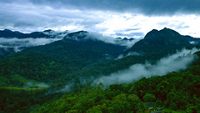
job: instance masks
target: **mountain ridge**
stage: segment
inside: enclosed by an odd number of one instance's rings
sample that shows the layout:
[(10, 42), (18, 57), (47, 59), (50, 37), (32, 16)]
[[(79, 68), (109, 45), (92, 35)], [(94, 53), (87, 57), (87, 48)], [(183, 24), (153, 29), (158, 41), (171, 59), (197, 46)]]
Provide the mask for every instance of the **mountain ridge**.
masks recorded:
[[(183, 48), (189, 48), (198, 47), (199, 45), (200, 39), (195, 38), (179, 34), (179, 33), (173, 30), (168, 28), (163, 28), (165, 29), (158, 30), (154, 29), (146, 34), (144, 38), (145, 39), (142, 39), (135, 44), (128, 50), (127, 50), (126, 54), (130, 52), (137, 52), (143, 54), (155, 54), (159, 52), (163, 54), (163, 55), (167, 55), (164, 53), (171, 53), (177, 50), (181, 50)], [(197, 44), (191, 44), (192, 41)]]
[[(193, 41), (193, 37), (186, 37), (181, 35), (177, 32), (167, 28), (165, 28), (159, 31), (157, 30), (153, 30), (148, 33), (145, 38), (135, 43), (132, 47), (127, 49), (126, 47), (115, 44), (105, 42), (101, 40), (97, 40), (96, 35), (91, 35), (86, 31), (81, 31), (69, 33), (61, 40), (45, 45), (35, 47), (31, 47), (24, 50), (16, 54), (14, 53), (7, 57), (2, 59), (0, 63), (1, 67), (3, 67), (0, 71), (0, 75), (2, 74), (3, 76), (7, 75), (12, 76), (12, 74), (19, 74), (26, 77), (40, 81), (44, 80), (51, 76), (53, 77), (56, 72), (60, 74), (61, 78), (67, 74), (71, 76), (79, 76), (86, 73), (91, 73), (87, 76), (113, 73), (112, 72), (124, 69), (136, 63), (142, 63), (147, 60), (150, 61), (155, 61), (161, 58), (174, 53), (178, 50), (185, 48), (192, 48), (198, 46), (193, 44), (189, 43), (189, 41)], [(122, 56), (121, 59), (115, 59), (122, 54), (129, 53), (134, 52), (138, 54), (130, 54)], [(16, 71), (12, 69), (16, 64), (18, 64), (18, 70)], [(32, 69), (39, 70), (35, 77), (35, 72), (31, 71)], [(26, 64), (26, 71), (23, 71), (23, 68)], [(4, 68), (4, 67), (10, 68), (11, 72)], [(146, 50), (144, 52), (142, 55), (140, 50)], [(57, 69), (60, 65), (63, 69)], [(75, 70), (80, 70), (74, 74)], [(56, 68), (55, 72), (51, 70)], [(43, 72), (42, 70), (46, 70), (48, 72)], [(49, 30), (45, 32), (53, 32)], [(2, 54), (5, 52), (3, 50)]]

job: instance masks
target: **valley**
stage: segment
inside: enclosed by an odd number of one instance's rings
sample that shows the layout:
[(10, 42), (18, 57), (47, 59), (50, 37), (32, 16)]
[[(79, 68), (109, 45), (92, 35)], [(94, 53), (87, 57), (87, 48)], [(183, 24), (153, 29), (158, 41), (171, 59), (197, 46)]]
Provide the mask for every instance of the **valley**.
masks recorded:
[[(147, 33), (143, 39), (138, 40), (134, 39), (118, 38), (111, 40), (103, 41), (109, 37), (104, 37), (85, 31), (71, 32), (61, 32), (57, 33), (51, 30), (47, 30), (42, 32), (35, 32), (28, 34), (24, 34), (16, 31), (4, 30), (0, 31), (0, 37), (5, 39), (16, 38), (19, 40), (11, 43), (5, 41), (0, 43), (0, 45), (8, 46), (12, 49), (5, 49), (0, 46), (0, 108), (0, 112), (5, 113), (66, 113), (131, 113), (129, 112), (146, 113), (158, 112), (165, 113), (196, 113), (200, 112), (200, 108), (199, 104), (200, 100), (199, 84), (200, 80), (200, 64), (199, 55), (200, 39), (182, 35), (174, 30), (168, 28), (164, 28), (160, 30), (153, 30)], [(28, 43), (36, 41), (19, 41), (22, 40), (29, 40), (30, 38), (39, 40), (43, 38), (45, 43), (36, 45), (29, 46)], [(12, 50), (20, 45), (24, 45), (20, 51)]]

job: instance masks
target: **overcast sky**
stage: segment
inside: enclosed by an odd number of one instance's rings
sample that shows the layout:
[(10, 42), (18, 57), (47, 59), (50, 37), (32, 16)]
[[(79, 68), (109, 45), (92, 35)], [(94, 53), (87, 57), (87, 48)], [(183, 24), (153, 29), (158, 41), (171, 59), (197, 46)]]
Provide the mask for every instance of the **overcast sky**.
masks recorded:
[(101, 33), (105, 35), (114, 36), (141, 37), (142, 37), (149, 31), (153, 29), (161, 29), (165, 27), (171, 28), (185, 35), (190, 35), (196, 37), (200, 37), (200, 0), (0, 0), (0, 29), (6, 29), (19, 30), (25, 32), (38, 31), (46, 29), (51, 29), (60, 31), (69, 30), (77, 31), (80, 30), (84, 30)]

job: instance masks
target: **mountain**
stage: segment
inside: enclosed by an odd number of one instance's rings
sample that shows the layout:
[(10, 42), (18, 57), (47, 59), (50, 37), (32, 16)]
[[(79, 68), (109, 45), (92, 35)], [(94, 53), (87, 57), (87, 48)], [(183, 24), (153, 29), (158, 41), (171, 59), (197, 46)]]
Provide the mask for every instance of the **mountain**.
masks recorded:
[(48, 37), (48, 35), (43, 34), (45, 33), (39, 32), (26, 33), (22, 33), (17, 31), (12, 31), (8, 29), (4, 29), (6, 30), (0, 30), (0, 37), (7, 38), (35, 38)]
[[(44, 89), (32, 88), (4, 87), (0, 87), (1, 95), (0, 102), (1, 106), (0, 111), (3, 113), (42, 113), (64, 113), (62, 112), (76, 113), (129, 113), (133, 112), (138, 113), (150, 113), (154, 112), (161, 113), (200, 113), (200, 107), (199, 103), (200, 99), (200, 83), (200, 60), (198, 57), (188, 69), (177, 72), (173, 72), (168, 74), (164, 76), (157, 76), (145, 78), (126, 84), (115, 84), (110, 86), (105, 89), (101, 85), (97, 86), (87, 86), (78, 90), (66, 93), (62, 92), (62, 93), (57, 92), (52, 94)], [(200, 58), (200, 53), (196, 53)]]
[(189, 37), (191, 36), (186, 36), (182, 35), (177, 32), (173, 30), (168, 28), (165, 28), (159, 31), (155, 29), (146, 34), (146, 36), (141, 40), (134, 45), (128, 50), (127, 49), (127, 53), (132, 52), (136, 52), (142, 55), (144, 54), (148, 55), (149, 54), (150, 56), (155, 55), (161, 55), (162, 57), (166, 55), (170, 54), (178, 50), (180, 50), (184, 48), (188, 48), (199, 47), (199, 45), (200, 39)]
[[(9, 83), (13, 76), (20, 76), (25, 79), (29, 80), (33, 80), (41, 82), (45, 82), (49, 84), (54, 84), (54, 85), (67, 83), (65, 82), (74, 79), (78, 77), (82, 76), (81, 74), (79, 76), (78, 72), (83, 69), (91, 67), (95, 64), (112, 60), (122, 53), (126, 48), (123, 46), (107, 43), (99, 40), (95, 40), (95, 37), (91, 37), (88, 32), (84, 32), (80, 31), (82, 32), (77, 32), (68, 34), (64, 39), (42, 46), (28, 48), (18, 53), (5, 58), (0, 61), (0, 75), (4, 76), (8, 81), (3, 84), (9, 84)], [(20, 83), (20, 80), (14, 80), (13, 84), (18, 85), (24, 85), (24, 83)], [(81, 39), (83, 40), (76, 40)], [(88, 75), (83, 75), (86, 76)]]
[[(190, 65), (188, 69), (183, 71), (170, 73), (164, 76), (156, 76), (148, 78), (143, 78), (137, 81), (127, 84), (118, 84), (112, 85), (105, 89), (100, 86), (93, 86), (84, 88), (81, 90), (76, 92), (66, 93), (62, 96), (56, 99), (52, 99), (52, 101), (48, 101), (32, 110), (33, 113), (56, 112), (60, 113), (65, 112), (75, 112), (80, 113), (84, 112), (91, 113), (133, 113), (131, 112), (138, 113), (153, 113), (151, 112), (158, 113), (200, 113), (200, 107), (199, 103), (200, 99), (200, 91), (199, 93), (200, 87), (200, 70), (199, 72), (200, 64), (200, 60), (198, 59), (191, 65)], [(200, 53), (197, 53), (199, 57)]]
[(51, 38), (56, 38), (54, 37), (58, 38), (62, 38), (66, 36), (68, 33), (69, 35), (69, 31), (65, 30), (67, 31), (58, 32), (50, 29), (48, 29), (41, 32), (42, 33), (49, 36)]
[[(174, 53), (178, 50), (180, 50), (183, 48), (190, 48), (198, 46), (189, 42), (199, 40), (192, 38), (188, 38), (188, 36), (183, 36), (173, 30), (165, 28), (165, 29), (159, 31), (157, 30), (153, 30), (147, 34), (144, 38), (128, 49), (124, 46), (123, 46), (102, 41), (97, 38), (98, 35), (93, 35), (86, 31), (80, 31), (66, 34), (61, 40), (48, 44), (41, 46), (27, 48), (22, 51), (5, 58), (0, 61), (0, 75), (5, 77), (5, 81), (1, 83), (5, 85), (12, 83), (11, 85), (17, 85), (21, 86), (26, 85), (28, 81), (32, 81), (43, 82), (55, 87), (61, 86), (73, 80), (79, 80), (80, 78), (107, 75), (114, 72), (125, 69), (134, 64), (138, 63), (142, 63), (146, 61), (156, 61), (161, 58), (167, 55)], [(117, 57), (128, 52), (128, 53), (132, 52), (139, 53), (139, 55), (133, 54), (125, 55), (120, 59), (116, 59)], [(21, 82), (21, 80), (12, 80), (15, 76), (19, 76), (27, 82)], [(52, 33), (55, 31), (47, 30), (46, 33)], [(123, 41), (126, 40), (131, 41), (127, 39), (122, 39)]]
[[(135, 43), (131, 48), (127, 48), (118, 44), (105, 42), (99, 39), (98, 40), (98, 35), (94, 35), (86, 31), (81, 31), (69, 33), (68, 31), (64, 32), (63, 39), (45, 45), (27, 48), (16, 54), (13, 54), (8, 57), (3, 58), (0, 63), (0, 75), (6, 77), (6, 82), (2, 83), (3, 85), (10, 84), (10, 79), (12, 79), (12, 76), (19, 76), (28, 81), (33, 80), (33, 81), (44, 82), (52, 85), (53, 86), (63, 85), (71, 80), (80, 79), (80, 77), (92, 77), (96, 76), (107, 75), (114, 72), (125, 69), (134, 64), (139, 63), (143, 63), (146, 61), (156, 61), (161, 58), (174, 53), (178, 50), (185, 48), (189, 48), (198, 47), (198, 44), (191, 43), (191, 41), (197, 42), (200, 40), (187, 36), (181, 35), (175, 31), (167, 28), (165, 28), (159, 31), (155, 30), (150, 31), (145, 37), (145, 38)], [(28, 82), (22, 83), (18, 80), (13, 80), (12, 84), (19, 85), (23, 85)], [(42, 32), (50, 35), (54, 34), (56, 37), (55, 31), (47, 30)], [(122, 38), (120, 39), (116, 39), (116, 41), (122, 40), (122, 41), (131, 41), (135, 39), (131, 39)], [(119, 59), (116, 58), (121, 55), (123, 56)], [(6, 52), (2, 50), (2, 55)]]
[(132, 38), (133, 39), (121, 38), (115, 38), (117, 39), (105, 37), (98, 34), (92, 33), (90, 33), (86, 31), (71, 32), (71, 33), (68, 31), (59, 32), (49, 29), (39, 32), (26, 33), (22, 33), (17, 31), (12, 31), (8, 29), (4, 29), (6, 30), (0, 30), (0, 58), (5, 57), (10, 54), (18, 52), (30, 47), (40, 46), (41, 45), (45, 45), (56, 41), (61, 40), (64, 38), (78, 41), (82, 41), (88, 39), (103, 41), (103, 42), (110, 43), (117, 45), (126, 46), (132, 46), (135, 42), (136, 41)]
[[(148, 33), (145, 38), (135, 43), (136, 44), (129, 48), (120, 44), (115, 43), (109, 43), (99, 39), (99, 35), (95, 35), (85, 31), (81, 31), (70, 33), (68, 31), (61, 33), (62, 39), (46, 44), (29, 47), (18, 52), (10, 54), (5, 57), (0, 59), (0, 98), (0, 112), (10, 113), (17, 112), (24, 113), (31, 112), (35, 113), (54, 112), (86, 112), (90, 113), (101, 112), (113, 112), (117, 113), (136, 112), (161, 112), (188, 111), (188, 113), (196, 112), (200, 111), (198, 103), (200, 102), (199, 84), (200, 80), (199, 73), (200, 62), (198, 58), (200, 53), (195, 53), (194, 58), (195, 60), (191, 66), (190, 64), (188, 69), (184, 71), (170, 73), (165, 76), (161, 77), (144, 78), (138, 81), (134, 81), (129, 84), (112, 85), (104, 89), (103, 85), (93, 86), (94, 79), (108, 76), (113, 73), (119, 73), (123, 70), (131, 68), (132, 70), (134, 64), (143, 69), (139, 71), (147, 70), (155, 65), (152, 62), (157, 61), (166, 56), (184, 48), (191, 48), (199, 46), (199, 39), (193, 38), (189, 36), (184, 36), (175, 31), (168, 28), (165, 28), (161, 30), (153, 30)], [(46, 35), (56, 36), (60, 35), (50, 29), (42, 32)], [(122, 41), (129, 42), (135, 39), (131, 39), (121, 38), (116, 40), (120, 42)], [(147, 61), (151, 63), (144, 66), (143, 68), (140, 64), (145, 64)], [(0, 54), (4, 54), (5, 49), (0, 49)], [(66, 93), (62, 91), (71, 91), (71, 87), (73, 92)], [(179, 61), (179, 57), (175, 57), (175, 60)], [(122, 79), (130, 79), (128, 78), (122, 77)], [(168, 65), (163, 65), (165, 66), (160, 68), (164, 68)]]
[(5, 57), (10, 54), (12, 54), (18, 52), (27, 48), (36, 46), (43, 45), (51, 43), (55, 41), (61, 40), (62, 38), (68, 34), (68, 32), (57, 32), (49, 29), (41, 32), (23, 33), (16, 31), (12, 31), (8, 29), (4, 29), (6, 30), (0, 30), (0, 58)]

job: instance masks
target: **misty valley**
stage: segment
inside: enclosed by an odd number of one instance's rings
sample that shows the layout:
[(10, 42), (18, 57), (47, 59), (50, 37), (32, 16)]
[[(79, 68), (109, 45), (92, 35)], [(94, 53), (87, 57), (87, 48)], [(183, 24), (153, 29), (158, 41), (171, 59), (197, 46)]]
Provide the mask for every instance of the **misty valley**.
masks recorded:
[(200, 107), (200, 39), (186, 35), (182, 35), (174, 30), (166, 28), (159, 30), (154, 29), (149, 32), (142, 38), (123, 38), (119, 37), (115, 38), (108, 37), (100, 34), (84, 31), (72, 32), (68, 31), (60, 32), (49, 30), (39, 32), (25, 33), (6, 29), (0, 31), (0, 113), (200, 113)]

